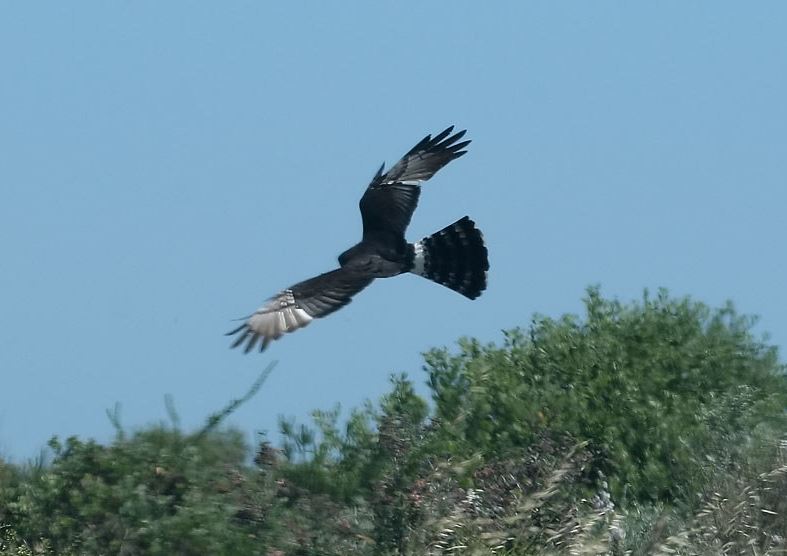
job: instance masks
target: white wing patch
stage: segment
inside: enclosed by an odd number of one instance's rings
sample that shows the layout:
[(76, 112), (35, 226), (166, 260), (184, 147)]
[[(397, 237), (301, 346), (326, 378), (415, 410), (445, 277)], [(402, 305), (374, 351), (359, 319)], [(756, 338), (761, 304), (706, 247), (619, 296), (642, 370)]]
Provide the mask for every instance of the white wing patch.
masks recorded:
[(296, 304), (292, 291), (288, 289), (273, 298), (260, 308), (248, 319), (247, 324), (252, 333), (273, 340), (280, 338), (285, 333), (292, 332), (309, 324), (314, 319)]
[(279, 338), (285, 333), (289, 333), (306, 326), (314, 319), (303, 310), (295, 306), (282, 308), (277, 310), (272, 310), (267, 306), (263, 306), (248, 319), (247, 324), (252, 333), (274, 340)]
[(252, 350), (259, 339), (261, 343), (260, 349), (264, 349), (271, 341), (279, 339), (283, 334), (295, 331), (308, 325), (314, 318), (296, 304), (292, 291), (288, 289), (272, 298), (247, 319), (246, 323), (231, 333), (232, 334), (243, 331), (233, 345), (234, 348), (246, 341), (245, 352)]

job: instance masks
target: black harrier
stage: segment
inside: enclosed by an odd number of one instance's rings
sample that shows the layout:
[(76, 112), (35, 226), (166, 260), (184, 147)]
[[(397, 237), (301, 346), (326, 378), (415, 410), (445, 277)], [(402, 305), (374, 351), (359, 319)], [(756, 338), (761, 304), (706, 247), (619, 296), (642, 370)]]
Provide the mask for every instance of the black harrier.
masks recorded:
[(379, 169), (359, 202), (363, 225), (362, 241), (338, 256), (339, 268), (294, 285), (271, 298), (242, 324), (227, 335), (239, 334), (232, 344), (233, 348), (245, 343), (245, 352), (252, 350), (259, 340), (261, 352), (272, 341), (309, 324), (313, 319), (326, 316), (349, 303), (352, 297), (378, 278), (390, 277), (410, 272), (437, 282), (471, 299), (477, 298), (486, 287), (486, 272), (489, 268), (486, 249), (481, 233), (467, 216), (415, 244), (407, 243), (404, 234), (418, 202), (421, 182), (426, 181), (449, 162), (465, 154), (469, 140), (460, 142), (466, 131), (452, 134), (453, 125), (434, 137), (426, 136), (387, 172), (383, 174), (384, 164)]

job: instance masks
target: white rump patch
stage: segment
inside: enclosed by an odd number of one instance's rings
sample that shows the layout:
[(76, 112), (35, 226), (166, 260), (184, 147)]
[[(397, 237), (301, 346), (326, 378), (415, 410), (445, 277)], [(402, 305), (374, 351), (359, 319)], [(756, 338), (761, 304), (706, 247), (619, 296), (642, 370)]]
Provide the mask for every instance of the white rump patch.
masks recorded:
[(426, 263), (425, 251), (423, 243), (419, 241), (419, 242), (414, 243), (414, 256), (412, 273), (422, 276), (426, 276), (425, 273), (425, 261)]

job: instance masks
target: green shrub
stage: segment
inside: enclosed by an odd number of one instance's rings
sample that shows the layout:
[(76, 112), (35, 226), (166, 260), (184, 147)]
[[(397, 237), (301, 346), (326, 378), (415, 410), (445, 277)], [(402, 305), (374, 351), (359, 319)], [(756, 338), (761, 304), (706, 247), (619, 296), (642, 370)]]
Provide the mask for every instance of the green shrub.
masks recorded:
[(507, 332), (502, 347), (462, 339), (457, 353), (441, 348), (425, 354), (432, 405), (420, 397), (406, 375), (394, 376), (389, 393), (340, 419), (339, 408), (314, 412), (314, 428), (283, 420), (281, 450), (262, 438), (252, 465), (239, 432), (218, 428), (222, 421), (259, 389), (272, 366), (266, 370), (245, 395), (209, 417), (206, 426), (191, 435), (179, 430), (174, 410), (169, 407), (174, 427), (153, 426), (127, 436), (115, 414), (109, 414), (119, 435), (108, 445), (73, 438), (51, 441), (51, 460), (20, 467), (0, 462), (0, 556), (103, 554), (419, 555), (426, 554), (667, 554), (774, 553), (785, 548), (787, 499), (785, 448), (787, 379), (775, 349), (752, 337), (752, 319), (737, 315), (731, 305), (715, 311), (688, 299), (672, 299), (664, 292), (630, 305), (602, 298), (596, 288), (588, 290), (584, 317), (536, 318), (528, 329)]
[(71, 438), (62, 443), (54, 438), (50, 443), (54, 456), (51, 465), (10, 487), (3, 495), (7, 500), (4, 519), (14, 522), (16, 535), (32, 546), (44, 538), (57, 554), (75, 549), (89, 553), (146, 554), (184, 554), (227, 553), (237, 550), (250, 554), (254, 553), (246, 532), (233, 520), (237, 509), (226, 493), (236, 488), (244, 466), (246, 450), (238, 433), (211, 434), (198, 439), (186, 436), (178, 431), (157, 427), (137, 433), (127, 440), (118, 440), (109, 446)]
[(507, 333), (504, 347), (482, 346), (474, 341), (462, 341), (458, 355), (443, 349), (431, 351), (425, 356), (436, 416), (444, 425), (440, 433), (444, 449), (468, 454), (480, 450), (494, 455), (530, 445), (542, 431), (549, 430), (568, 434), (590, 443), (589, 449), (598, 455), (598, 467), (609, 479), (611, 489), (617, 500), (689, 500), (702, 490), (707, 463), (715, 457), (729, 457), (737, 447), (743, 448), (754, 432), (771, 427), (784, 429), (787, 386), (784, 367), (778, 363), (776, 350), (754, 339), (751, 333), (752, 319), (738, 316), (730, 305), (716, 312), (688, 299), (673, 300), (663, 291), (653, 300), (647, 294), (641, 303), (624, 304), (603, 299), (597, 289), (589, 289), (584, 320), (569, 315), (557, 321), (539, 316), (527, 331), (517, 330)]

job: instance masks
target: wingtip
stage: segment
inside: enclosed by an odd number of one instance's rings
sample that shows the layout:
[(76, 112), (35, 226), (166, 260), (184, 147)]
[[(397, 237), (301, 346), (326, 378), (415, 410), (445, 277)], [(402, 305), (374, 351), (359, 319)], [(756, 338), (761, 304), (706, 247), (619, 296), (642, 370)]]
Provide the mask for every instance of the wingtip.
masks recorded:
[(252, 333), (244, 349), (244, 354), (248, 354), (254, 347), (256, 343), (259, 338), (259, 334), (255, 333)]
[(230, 349), (234, 349), (238, 347), (245, 340), (248, 335), (248, 331), (247, 331), (243, 333), (230, 345)]
[(438, 134), (433, 137), (435, 138), (430, 139), (429, 142), (432, 146), (436, 146), (449, 136), (455, 127), (452, 125), (447, 128)]
[(243, 322), (245, 323), (236, 328), (231, 331), (224, 334), (226, 336), (232, 336), (236, 334), (241, 331), (241, 330), (247, 326), (245, 322)]
[(459, 142), (466, 134), (467, 130), (465, 129), (452, 134), (455, 126), (452, 125), (434, 137), (430, 142), (433, 147), (455, 152), (460, 150), (468, 145), (472, 140), (467, 140), (460, 143)]

